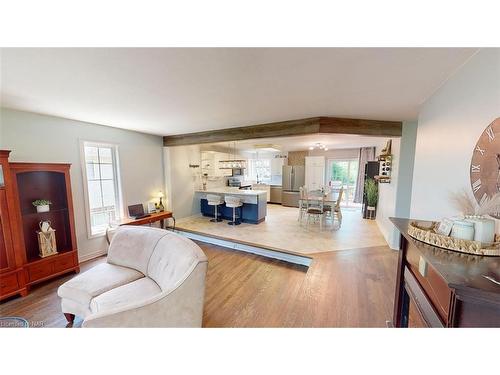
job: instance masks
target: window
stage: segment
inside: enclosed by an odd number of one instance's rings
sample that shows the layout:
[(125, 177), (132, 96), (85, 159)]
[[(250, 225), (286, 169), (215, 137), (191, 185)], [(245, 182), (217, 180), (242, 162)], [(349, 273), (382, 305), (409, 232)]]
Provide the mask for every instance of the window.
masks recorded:
[(118, 165), (117, 160), (117, 149), (115, 145), (87, 142), (83, 142), (84, 170), (86, 185), (86, 202), (89, 237), (97, 236), (104, 234), (109, 224), (114, 221), (121, 218), (121, 212)]
[(248, 173), (247, 175), (248, 179), (257, 181), (257, 183), (271, 183), (271, 159), (249, 159), (247, 165), (248, 163)]

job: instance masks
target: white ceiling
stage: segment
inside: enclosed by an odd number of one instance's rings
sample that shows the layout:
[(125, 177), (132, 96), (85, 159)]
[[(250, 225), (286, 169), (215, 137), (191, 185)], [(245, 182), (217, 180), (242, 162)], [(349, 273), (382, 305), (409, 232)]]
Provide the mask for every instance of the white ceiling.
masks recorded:
[(5, 49), (1, 49), (1, 106), (162, 135), (169, 135), (317, 116), (330, 116), (386, 120), (416, 120), (420, 105), (477, 50), (461, 48), (312, 48), (261, 48), (104, 48), (100, 49), (48, 48)]
[(338, 149), (368, 147), (377, 146), (386, 142), (387, 138), (363, 136), (343, 134), (316, 134), (310, 135), (285, 137), (263, 138), (233, 142), (224, 142), (208, 144), (203, 145), (204, 149), (208, 149), (212, 146), (222, 146), (229, 150), (236, 146), (237, 151), (255, 152), (255, 145), (271, 144), (279, 146), (281, 152), (295, 151), (302, 151), (306, 150), (317, 143), (321, 143), (331, 150)]

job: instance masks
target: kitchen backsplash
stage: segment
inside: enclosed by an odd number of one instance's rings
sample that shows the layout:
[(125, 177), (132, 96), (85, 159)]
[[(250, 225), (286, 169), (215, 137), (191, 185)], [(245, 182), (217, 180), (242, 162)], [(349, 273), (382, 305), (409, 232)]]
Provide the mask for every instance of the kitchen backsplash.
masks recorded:
[(305, 166), (305, 157), (308, 156), (309, 152), (307, 151), (291, 151), (289, 152), (288, 153), (288, 165), (291, 166)]

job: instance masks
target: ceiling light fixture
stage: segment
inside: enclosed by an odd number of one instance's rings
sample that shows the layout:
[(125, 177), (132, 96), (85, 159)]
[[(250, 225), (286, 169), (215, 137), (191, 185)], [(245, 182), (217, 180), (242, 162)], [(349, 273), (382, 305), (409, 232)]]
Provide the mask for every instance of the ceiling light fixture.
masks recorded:
[(281, 147), (280, 145), (272, 144), (256, 144), (253, 148), (259, 151), (275, 152), (279, 152), (281, 151)]
[(320, 149), (318, 150), (328, 151), (328, 146), (327, 148), (324, 144), (317, 142), (319, 143), (315, 143), (314, 146), (310, 146), (309, 149), (309, 150)]

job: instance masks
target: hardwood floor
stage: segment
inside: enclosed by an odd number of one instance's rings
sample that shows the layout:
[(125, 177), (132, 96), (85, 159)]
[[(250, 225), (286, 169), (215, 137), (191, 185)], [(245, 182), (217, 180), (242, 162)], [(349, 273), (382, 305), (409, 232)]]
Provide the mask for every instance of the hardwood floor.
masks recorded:
[[(209, 258), (203, 327), (385, 327), (385, 323), (392, 315), (397, 257), (397, 253), (386, 247), (378, 247), (313, 254), (314, 260), (309, 268), (251, 254), (234, 251), (213, 245), (199, 243)], [(22, 316), (35, 325), (49, 327), (63, 327), (67, 324), (60, 310), (59, 299), (56, 293), (57, 287), (74, 275), (69, 276), (38, 286), (27, 297), (13, 299), (0, 304), (0, 316)], [(82, 264), (82, 272), (106, 259), (102, 257)], [(75, 326), (82, 322), (76, 321)]]

